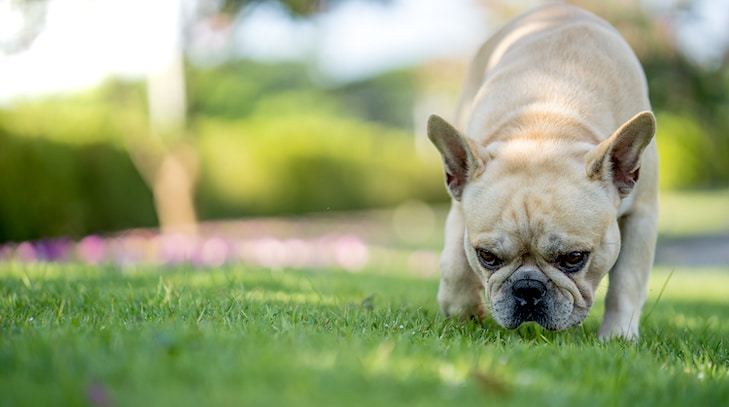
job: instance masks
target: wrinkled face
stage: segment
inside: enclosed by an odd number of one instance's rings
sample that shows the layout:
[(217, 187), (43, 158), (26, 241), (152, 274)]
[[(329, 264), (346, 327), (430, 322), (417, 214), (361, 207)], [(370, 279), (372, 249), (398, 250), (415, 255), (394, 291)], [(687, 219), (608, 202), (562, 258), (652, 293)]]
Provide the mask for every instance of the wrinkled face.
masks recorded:
[(584, 161), (566, 159), (524, 160), (525, 156), (511, 157), (503, 155), (486, 163), (486, 171), (467, 186), (463, 193), (462, 204), (466, 227), (464, 243), (469, 264), (480, 276), (486, 289), (493, 318), (505, 328), (515, 328), (524, 322), (533, 321), (551, 330), (563, 329), (581, 322), (586, 316), (594, 301), (594, 293), (601, 280), (616, 261), (620, 247), (620, 235), (616, 217), (616, 204), (603, 185), (586, 177)]

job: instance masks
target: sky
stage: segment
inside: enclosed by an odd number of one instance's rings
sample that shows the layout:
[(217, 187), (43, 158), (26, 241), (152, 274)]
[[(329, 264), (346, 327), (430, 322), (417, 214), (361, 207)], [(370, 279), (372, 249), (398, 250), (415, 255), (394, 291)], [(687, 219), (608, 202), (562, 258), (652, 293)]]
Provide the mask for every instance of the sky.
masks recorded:
[(721, 57), (721, 51), (729, 47), (729, 0), (704, 0), (698, 2), (696, 9), (697, 15), (690, 18), (686, 15), (679, 24), (677, 37), (679, 42), (679, 47), (691, 58), (700, 64), (715, 65)]
[(253, 7), (244, 14), (242, 27), (236, 34), (237, 45), (244, 55), (265, 60), (282, 60), (308, 57), (326, 75), (339, 80), (357, 79), (390, 69), (419, 63), (427, 59), (471, 54), (486, 35), (485, 17), (476, 3), (470, 0), (449, 1), (437, 0), (394, 0), (391, 4), (357, 0), (342, 3), (330, 12), (307, 20), (293, 21), (285, 16), (285, 12), (270, 3), (266, 3)]
[[(292, 20), (281, 7), (269, 2), (246, 9), (238, 19), (237, 29), (231, 33), (232, 44), (221, 44), (220, 35), (203, 27), (193, 30), (204, 39), (192, 42), (192, 58), (202, 64), (220, 60), (220, 52), (233, 49), (238, 56), (273, 62), (305, 59), (312, 62), (325, 75), (335, 80), (346, 81), (369, 76), (389, 69), (416, 64), (431, 58), (471, 53), (485, 34), (485, 26), (472, 0), (395, 0), (388, 4), (356, 0), (342, 3), (329, 12), (312, 18)], [(178, 27), (180, 18), (194, 0), (146, 1), (142, 0), (51, 0), (44, 29), (26, 51), (7, 55), (0, 54), (0, 104), (16, 99), (57, 92), (69, 92), (94, 86), (109, 76), (142, 77), (163, 67), (180, 38)], [(18, 25), (17, 16), (0, 2), (0, 37), (13, 35), (13, 27)]]
[[(351, 0), (338, 3), (326, 13), (309, 18), (291, 19), (281, 7), (269, 2), (247, 8), (237, 17), (234, 31), (225, 36), (203, 26), (194, 28), (198, 38), (191, 43), (191, 59), (204, 64), (222, 61), (226, 51), (234, 51), (234, 55), (269, 62), (298, 60), (310, 63), (324, 75), (338, 81), (349, 81), (368, 77), (384, 71), (416, 65), (435, 58), (460, 58), (470, 56), (498, 21), (492, 21), (475, 0), (392, 0), (388, 2)], [(111, 75), (139, 78), (163, 68), (180, 42), (179, 23), (197, 0), (50, 0), (44, 29), (26, 51), (0, 55), (0, 105), (18, 99), (80, 90), (96, 85)], [(718, 57), (717, 52), (729, 44), (729, 0), (695, 0), (697, 16), (679, 18), (678, 43), (693, 60), (710, 65)], [(23, 22), (8, 0), (0, 0), (0, 41), (12, 38)], [(643, 0), (644, 7), (657, 12), (678, 0)], [(535, 0), (510, 1), (512, 7), (527, 8), (542, 2)]]
[[(155, 1), (145, 2), (138, 0), (117, 1), (105, 0), (96, 1), (82, 0), (50, 0), (44, 29), (26, 51), (0, 56), (0, 103), (14, 98), (73, 91), (94, 86), (111, 75), (139, 77), (162, 66), (169, 57), (170, 51), (178, 39), (176, 28), (178, 21), (174, 17), (178, 15), (176, 1)], [(0, 9), (0, 26), (9, 31), (17, 17), (7, 10)], [(0, 36), (7, 35), (0, 30)]]

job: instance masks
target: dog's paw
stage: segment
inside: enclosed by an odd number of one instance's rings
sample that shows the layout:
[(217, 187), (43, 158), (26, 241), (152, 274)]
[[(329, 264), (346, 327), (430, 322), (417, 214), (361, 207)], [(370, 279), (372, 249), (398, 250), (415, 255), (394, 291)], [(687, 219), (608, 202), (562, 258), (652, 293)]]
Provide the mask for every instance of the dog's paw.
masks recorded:
[(623, 314), (617, 313), (610, 313), (606, 313), (603, 321), (598, 331), (598, 339), (605, 341), (616, 338), (620, 338), (633, 341), (637, 340), (639, 337), (639, 329), (638, 327), (639, 317), (635, 315), (627, 313)]
[(442, 311), (447, 317), (456, 318), (463, 321), (474, 319), (481, 321), (485, 319), (488, 313), (486, 305), (483, 302), (474, 304), (470, 302), (466, 303), (462, 302), (440, 301)]
[(448, 317), (453, 317), (463, 320), (467, 320), (475, 318), (482, 321), (487, 315), (487, 308), (484, 302), (483, 291), (479, 281), (469, 284), (465, 284), (464, 281), (457, 281), (461, 284), (452, 284), (448, 281), (444, 279), (440, 283), (437, 299), (443, 313)]

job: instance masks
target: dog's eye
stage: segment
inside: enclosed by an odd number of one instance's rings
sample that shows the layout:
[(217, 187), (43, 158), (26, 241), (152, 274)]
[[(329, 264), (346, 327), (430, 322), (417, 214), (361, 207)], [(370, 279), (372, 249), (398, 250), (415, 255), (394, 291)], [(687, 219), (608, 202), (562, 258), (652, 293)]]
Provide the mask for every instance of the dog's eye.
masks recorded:
[(485, 249), (477, 248), (476, 250), (480, 264), (487, 269), (491, 270), (495, 270), (501, 267), (503, 261), (497, 256), (491, 252)]
[(567, 273), (573, 273), (579, 271), (583, 267), (587, 260), (589, 253), (580, 251), (574, 251), (569, 253), (558, 256), (557, 261), (557, 267), (563, 271)]

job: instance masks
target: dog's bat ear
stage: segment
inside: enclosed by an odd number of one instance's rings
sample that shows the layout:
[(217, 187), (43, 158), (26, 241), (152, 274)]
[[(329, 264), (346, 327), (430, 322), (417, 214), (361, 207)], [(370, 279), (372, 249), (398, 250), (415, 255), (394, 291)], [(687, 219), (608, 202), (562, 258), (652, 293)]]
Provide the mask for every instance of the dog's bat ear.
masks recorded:
[(592, 179), (609, 179), (616, 188), (621, 198), (627, 196), (632, 190), (639, 177), (642, 154), (655, 135), (656, 123), (654, 115), (648, 111), (639, 113), (624, 124), (607, 139), (598, 145), (591, 154), (587, 164), (587, 174)]
[(468, 181), (477, 176), (483, 171), (483, 163), (479, 157), (474, 154), (475, 149), (471, 140), (464, 136), (444, 119), (436, 115), (431, 115), (428, 120), (427, 131), (428, 137), (438, 150), (442, 156), (447, 188), (451, 196), (456, 200), (460, 200), (464, 188)]

